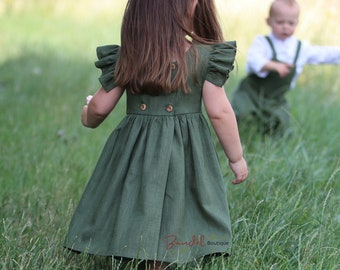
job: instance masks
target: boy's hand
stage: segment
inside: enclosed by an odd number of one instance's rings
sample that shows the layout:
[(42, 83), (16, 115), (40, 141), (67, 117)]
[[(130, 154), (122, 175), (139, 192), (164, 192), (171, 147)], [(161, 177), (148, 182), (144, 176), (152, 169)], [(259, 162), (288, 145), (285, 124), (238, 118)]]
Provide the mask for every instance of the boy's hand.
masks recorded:
[(293, 65), (285, 63), (277, 62), (276, 61), (275, 69), (279, 74), (281, 78), (285, 77), (290, 73), (292, 68), (293, 68)]
[(295, 66), (290, 64), (274, 61), (270, 61), (266, 63), (266, 64), (262, 69), (261, 71), (276, 72), (278, 73), (281, 78), (282, 78), (288, 75), (291, 71), (291, 69)]

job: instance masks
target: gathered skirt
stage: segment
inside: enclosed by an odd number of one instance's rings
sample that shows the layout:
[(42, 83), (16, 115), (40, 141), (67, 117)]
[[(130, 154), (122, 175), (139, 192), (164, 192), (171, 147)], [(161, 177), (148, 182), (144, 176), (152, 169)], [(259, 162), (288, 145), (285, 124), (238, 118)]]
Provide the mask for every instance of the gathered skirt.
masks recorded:
[(229, 253), (231, 245), (231, 226), (225, 185), (219, 161), (207, 122), (202, 113), (190, 113), (180, 115), (164, 116), (128, 114), (108, 138), (96, 166), (72, 218), (64, 247), (77, 251), (106, 256), (114, 256), (147, 260), (185, 263), (208, 254), (219, 253)]

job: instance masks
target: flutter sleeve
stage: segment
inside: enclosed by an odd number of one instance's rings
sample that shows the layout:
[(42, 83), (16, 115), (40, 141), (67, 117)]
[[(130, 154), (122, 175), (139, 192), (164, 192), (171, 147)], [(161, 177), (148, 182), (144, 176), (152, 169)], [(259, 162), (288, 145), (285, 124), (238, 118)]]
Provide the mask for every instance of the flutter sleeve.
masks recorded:
[(107, 91), (109, 91), (115, 87), (116, 87), (114, 79), (114, 74), (117, 61), (119, 56), (120, 50), (120, 46), (116, 45), (106, 45), (108, 46), (103, 46), (97, 47), (97, 55), (98, 59), (95, 63), (95, 66), (100, 69), (101, 69), (102, 73), (100, 77), (99, 76), (99, 80), (103, 88)]
[(211, 50), (208, 62), (207, 73), (206, 80), (218, 86), (222, 87), (225, 83), (229, 76), (230, 71), (232, 71), (234, 67), (234, 62), (236, 54), (236, 41), (226, 42), (217, 44), (212, 46), (212, 50)]

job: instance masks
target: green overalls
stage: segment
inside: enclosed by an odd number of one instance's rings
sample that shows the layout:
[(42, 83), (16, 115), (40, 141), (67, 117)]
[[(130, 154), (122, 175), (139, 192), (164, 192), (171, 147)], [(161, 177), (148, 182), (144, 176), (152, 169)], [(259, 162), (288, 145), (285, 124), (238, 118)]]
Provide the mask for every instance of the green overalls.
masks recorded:
[[(245, 122), (247, 125), (256, 122), (257, 125), (261, 132), (273, 134), (274, 133), (283, 134), (289, 125), (289, 120), (290, 116), (287, 101), (285, 97), (286, 92), (290, 89), (290, 85), (295, 74), (296, 70), (295, 66), (298, 58), (301, 46), (301, 42), (299, 40), (294, 62), (294, 66), (286, 77), (281, 78), (277, 72), (270, 72), (264, 79), (254, 74), (250, 74), (242, 80), (239, 86), (234, 93), (232, 100), (232, 105), (239, 123)], [(273, 61), (278, 61), (274, 46), (270, 38), (267, 35), (266, 38), (270, 45), (273, 52)]]

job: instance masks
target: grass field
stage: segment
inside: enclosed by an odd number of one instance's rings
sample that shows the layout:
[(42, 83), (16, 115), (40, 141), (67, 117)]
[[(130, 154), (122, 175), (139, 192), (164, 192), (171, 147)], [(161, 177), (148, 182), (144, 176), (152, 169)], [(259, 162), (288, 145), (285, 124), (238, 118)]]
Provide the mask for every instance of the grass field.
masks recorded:
[[(80, 112), (86, 96), (94, 92), (99, 86), (97, 79), (99, 71), (94, 68), (95, 46), (119, 42), (119, 32), (123, 1), (102, 1), (88, 0), (78, 1), (0, 0), (0, 219), (0, 269), (116, 269), (116, 265), (100, 258), (70, 256), (62, 247), (70, 218), (86, 184), (108, 135), (124, 115), (125, 105), (122, 101), (114, 112), (97, 130), (89, 130), (80, 125)], [(262, 137), (250, 130), (242, 130), (241, 135), (250, 170), (249, 180), (241, 186), (232, 186), (229, 182), (232, 178), (222, 151), (218, 148), (226, 178), (234, 233), (233, 254), (228, 260), (217, 259), (211, 262), (211, 269), (265, 270), (269, 269), (314, 270), (335, 270), (340, 268), (340, 66), (314, 66), (306, 68), (295, 90), (289, 93), (288, 98), (291, 106), (293, 135), (288, 139), (277, 140), (267, 137)], [(228, 96), (244, 74), (244, 68), (246, 51), (255, 35), (268, 33), (264, 21), (269, 1), (232, 0), (228, 1), (220, 0), (218, 4), (227, 39), (238, 40), (237, 68), (226, 86)], [(339, 0), (301, 0), (302, 11), (300, 24), (297, 34), (302, 38), (321, 45), (339, 45), (340, 4)], [(200, 269), (198, 265), (188, 265), (188, 269)]]

